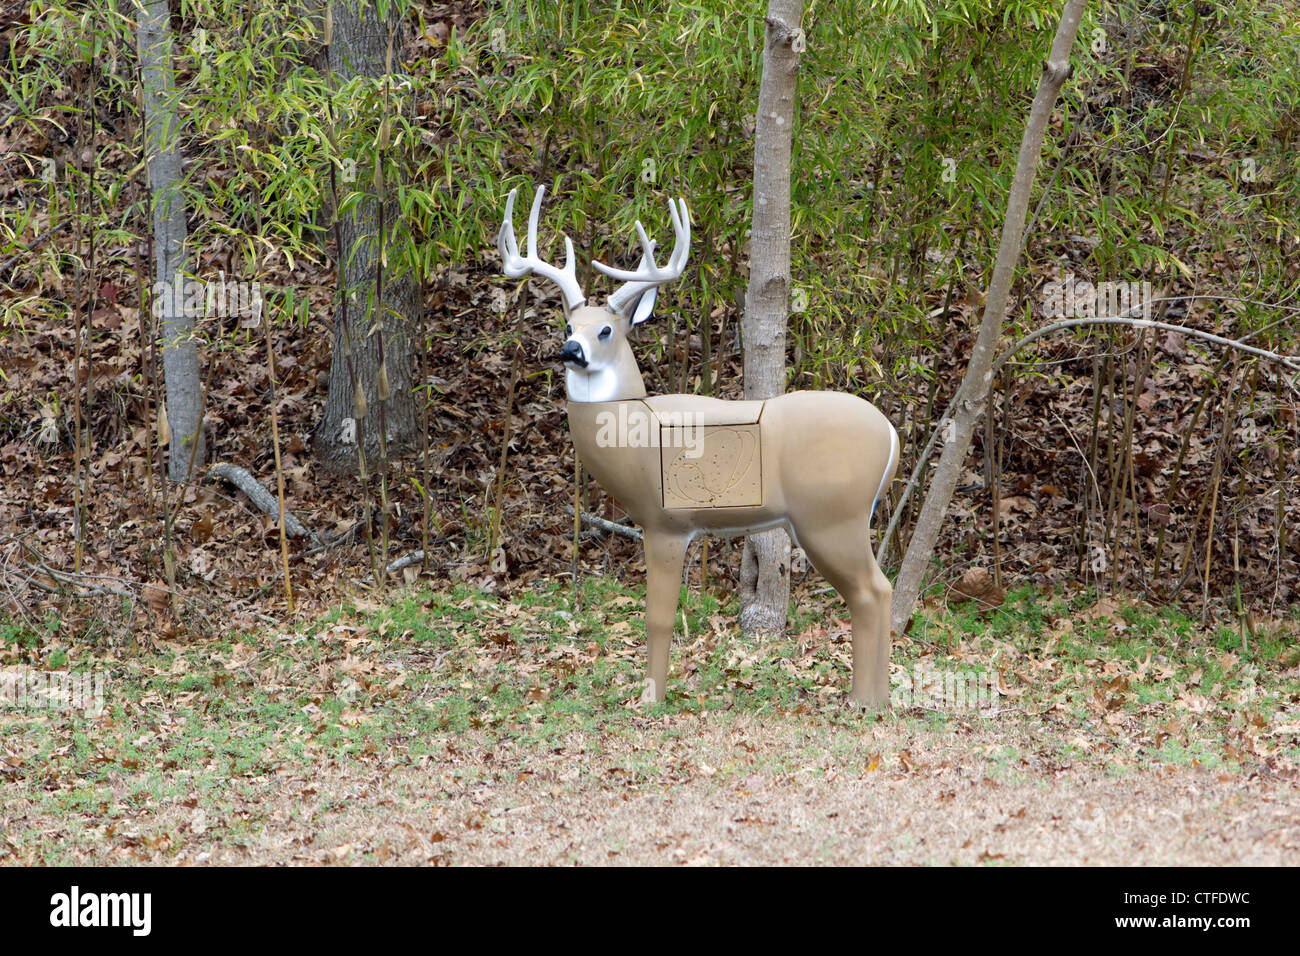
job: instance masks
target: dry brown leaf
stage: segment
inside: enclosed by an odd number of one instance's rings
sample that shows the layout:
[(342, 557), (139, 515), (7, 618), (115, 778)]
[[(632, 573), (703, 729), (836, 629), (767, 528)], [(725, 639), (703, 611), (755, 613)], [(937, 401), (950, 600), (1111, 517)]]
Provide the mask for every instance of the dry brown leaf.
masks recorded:
[(977, 601), (982, 611), (1000, 607), (1005, 599), (1005, 589), (996, 585), (987, 569), (974, 567), (967, 570), (959, 581), (953, 586), (950, 598), (954, 603), (969, 601)]

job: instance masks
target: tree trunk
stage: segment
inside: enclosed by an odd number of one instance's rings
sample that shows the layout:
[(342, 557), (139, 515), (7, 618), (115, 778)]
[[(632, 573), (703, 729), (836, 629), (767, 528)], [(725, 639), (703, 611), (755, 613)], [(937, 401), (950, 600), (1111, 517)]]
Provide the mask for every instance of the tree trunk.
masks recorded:
[(992, 380), (992, 366), (1001, 333), (1016, 263), (1021, 251), (1027, 212), (1045, 131), (1060, 88), (1071, 72), (1069, 56), (1087, 0), (1067, 0), (1049, 55), (1045, 61), (1020, 148), (983, 317), (970, 362), (957, 395), (949, 431), (895, 585), (892, 609), (892, 630), (902, 633), (911, 615), (973, 436), (974, 428), (983, 413)]
[[(363, 440), (368, 471), (381, 466), (380, 423), (383, 419), (387, 433), (387, 455), (399, 455), (421, 447), (419, 410), (414, 389), (421, 290), (410, 275), (393, 280), (385, 274), (383, 286), (383, 356), (391, 392), (381, 415), (379, 409), (380, 341), (374, 327), (376, 261), (380, 229), (379, 204), (371, 196), (340, 215), (339, 278), (350, 295), (344, 322), (342, 305), (336, 310), (329, 387), (324, 412), (313, 436), (313, 451), (326, 468), (337, 473), (356, 473), (358, 466), (356, 440)], [(374, 0), (337, 0), (331, 5), (332, 39), (329, 48), (329, 65), (341, 85), (354, 76), (374, 78), (385, 75), (389, 33), (394, 36), (393, 59), (401, 60), (403, 25), (393, 9), (388, 20), (381, 20)], [(354, 394), (344, 345), (351, 338), (352, 361), (369, 411), (358, 423), (354, 418)], [(397, 204), (389, 200), (384, 206), (385, 247), (391, 250), (398, 220)], [(373, 175), (358, 163), (357, 182), (370, 182)], [(350, 191), (356, 184), (340, 183), (340, 191)]]
[[(755, 127), (754, 192), (749, 278), (743, 321), (744, 353), (744, 398), (764, 399), (783, 394), (785, 387), (785, 343), (790, 284), (790, 193), (792, 132), (802, 36), (799, 31), (804, 0), (769, 0), (762, 73)], [(747, 536), (743, 557), (740, 582), (740, 624), (746, 633), (782, 633), (786, 626), (789, 598), (790, 539), (784, 530), (778, 529)]]
[(177, 96), (170, 60), (171, 36), (168, 0), (146, 0), (138, 15), (138, 39), (153, 223), (154, 269), (153, 310), (161, 320), (166, 414), (170, 432), (168, 474), (173, 481), (185, 481), (191, 464), (200, 469), (205, 463), (204, 438), (201, 425), (201, 388), (193, 313), (186, 303), (185, 251), (187, 224), (181, 158), (176, 143), (178, 135)]

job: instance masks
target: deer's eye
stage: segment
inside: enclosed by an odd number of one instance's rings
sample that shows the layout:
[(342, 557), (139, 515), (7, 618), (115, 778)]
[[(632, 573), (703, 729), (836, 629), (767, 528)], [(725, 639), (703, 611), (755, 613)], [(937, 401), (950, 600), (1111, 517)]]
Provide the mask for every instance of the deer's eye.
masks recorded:
[(607, 325), (608, 326), (603, 327), (598, 336), (599, 339), (603, 341), (609, 339), (612, 334), (612, 327)]

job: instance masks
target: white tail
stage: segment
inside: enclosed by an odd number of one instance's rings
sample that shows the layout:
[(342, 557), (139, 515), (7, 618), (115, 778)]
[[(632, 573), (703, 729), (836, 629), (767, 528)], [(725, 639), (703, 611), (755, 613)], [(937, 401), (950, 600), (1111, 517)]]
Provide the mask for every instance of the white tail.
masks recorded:
[(867, 706), (888, 704), (889, 618), (892, 589), (870, 549), (869, 534), (874, 505), (885, 495), (898, 463), (898, 437), (890, 422), (870, 402), (843, 392), (795, 392), (764, 401), (729, 402), (697, 395), (648, 396), (627, 336), (631, 328), (650, 317), (658, 287), (681, 276), (689, 254), (690, 220), (684, 199), (669, 203), (676, 244), (664, 268), (656, 265), (653, 246), (640, 222), (635, 224), (643, 255), (636, 270), (624, 271), (593, 262), (602, 273), (626, 283), (601, 307), (589, 306), (574, 274), (571, 242), (566, 238), (566, 267), (561, 271), (541, 261), (536, 255), (536, 234), (542, 191), (539, 187), (530, 216), (526, 257), (518, 256), (511, 219), (515, 192), (511, 191), (498, 241), (508, 275), (537, 274), (560, 285), (568, 324), (560, 359), (565, 364), (570, 430), (582, 463), (643, 529), (647, 569), (648, 698), (664, 699), (670, 646), (685, 555), (691, 538), (700, 532), (733, 536), (782, 526), (850, 606), (853, 635), (852, 700)]

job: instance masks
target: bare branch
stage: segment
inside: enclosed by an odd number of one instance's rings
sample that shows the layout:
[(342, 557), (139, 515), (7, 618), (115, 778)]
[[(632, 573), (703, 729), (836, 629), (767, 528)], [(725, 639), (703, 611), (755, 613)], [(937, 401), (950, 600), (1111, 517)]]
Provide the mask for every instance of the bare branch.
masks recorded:
[[(607, 532), (616, 534), (636, 540), (642, 540), (642, 532), (637, 528), (611, 521), (584, 511), (580, 516), (582, 523)], [(567, 505), (563, 508), (567, 514), (573, 515), (574, 509), (571, 505)]]
[[(263, 512), (279, 520), (280, 510), (276, 497), (253, 477), (247, 469), (227, 463), (218, 463), (209, 470), (208, 475), (210, 479), (221, 479), (233, 485), (247, 496), (251, 503)], [(321, 543), (317, 533), (306, 528), (292, 513), (286, 511), (284, 517), (285, 528), (289, 535), (296, 537), (307, 537), (315, 546)]]
[[(1166, 322), (1122, 316), (1109, 316), (1061, 320), (1038, 329), (1021, 338), (999, 356), (993, 364), (990, 388), (999, 371), (1021, 349), (1050, 334), (1067, 329), (1094, 325), (1107, 326), (1119, 325), (1137, 329), (1159, 329), (1187, 335), (1225, 347), (1236, 349), (1282, 366), (1292, 371), (1300, 372), (1300, 357), (1285, 355), (1245, 344), (1254, 333), (1239, 339), (1231, 339), (1198, 329)], [(906, 504), (918, 485), (920, 474), (952, 417), (958, 399), (954, 398), (937, 421), (926, 445), (917, 460), (899, 499), (894, 505), (889, 524), (882, 538), (880, 562), (884, 563), (888, 556), (888, 548)], [(1156, 299), (1151, 302), (1168, 301), (1187, 297), (1171, 297), (1167, 299)], [(1294, 390), (1296, 386), (1288, 381), (1288, 385)]]

